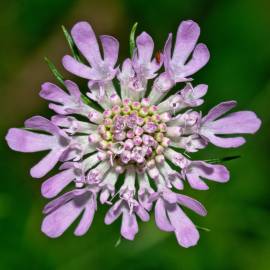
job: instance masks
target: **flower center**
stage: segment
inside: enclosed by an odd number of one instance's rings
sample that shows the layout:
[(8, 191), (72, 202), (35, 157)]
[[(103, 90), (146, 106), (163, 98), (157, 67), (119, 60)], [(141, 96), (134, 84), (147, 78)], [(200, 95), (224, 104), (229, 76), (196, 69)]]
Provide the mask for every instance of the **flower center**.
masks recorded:
[(157, 112), (157, 107), (150, 104), (148, 99), (144, 98), (140, 102), (129, 99), (124, 99), (120, 105), (116, 105), (111, 108), (104, 111), (103, 116), (104, 116), (102, 124), (99, 125), (98, 130), (99, 134), (102, 139), (99, 143), (99, 147), (109, 155), (113, 165), (123, 167), (130, 165), (136, 165), (137, 168), (144, 168), (147, 163), (152, 161), (161, 162), (164, 160), (163, 151), (168, 145), (168, 138), (165, 137), (165, 133), (167, 129), (166, 124), (162, 121), (160, 116)]

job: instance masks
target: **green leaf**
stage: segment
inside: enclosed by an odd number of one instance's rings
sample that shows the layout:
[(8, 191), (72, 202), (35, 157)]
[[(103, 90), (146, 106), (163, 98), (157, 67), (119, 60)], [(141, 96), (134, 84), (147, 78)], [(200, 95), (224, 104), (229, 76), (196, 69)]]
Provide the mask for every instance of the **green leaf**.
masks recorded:
[(83, 94), (81, 94), (81, 98), (85, 104), (90, 105), (90, 100)]
[(64, 25), (62, 25), (62, 29), (69, 46), (71, 50), (73, 56), (77, 61), (82, 62), (79, 55), (79, 52), (71, 36), (67, 30), (66, 29)]
[(222, 158), (217, 158), (213, 159), (205, 160), (206, 162), (215, 164), (216, 163), (221, 163), (236, 159), (240, 158), (241, 156), (239, 155), (235, 155), (237, 156), (230, 156)]
[(136, 22), (133, 26), (130, 33), (130, 42), (129, 40), (130, 46), (130, 54), (131, 58), (132, 58), (135, 47), (135, 34), (137, 27), (138, 23)]
[(63, 75), (59, 72), (53, 63), (46, 57), (44, 58), (49, 67), (49, 68), (59, 83), (63, 85), (64, 86), (65, 86), (64, 79)]
[(122, 238), (121, 235), (115, 244), (115, 248), (119, 246), (121, 243)]
[(204, 227), (203, 227), (196, 225), (196, 228), (203, 231), (208, 232), (212, 231), (208, 228)]
[(236, 159), (241, 158), (241, 156), (239, 155), (235, 155), (237, 156), (231, 156), (225, 157), (221, 159), (221, 162), (224, 162)]
[(102, 112), (104, 111), (100, 105), (96, 102), (88, 98), (88, 97), (81, 93), (81, 98), (83, 102), (87, 105), (88, 105), (94, 109), (96, 109), (98, 111)]

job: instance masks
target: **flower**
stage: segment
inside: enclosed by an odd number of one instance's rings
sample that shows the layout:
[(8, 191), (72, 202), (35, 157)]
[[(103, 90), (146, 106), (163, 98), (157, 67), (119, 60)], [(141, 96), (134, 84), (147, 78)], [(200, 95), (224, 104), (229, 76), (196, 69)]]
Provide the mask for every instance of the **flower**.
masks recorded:
[[(5, 137), (10, 148), (16, 151), (25, 152), (49, 151), (43, 159), (30, 170), (31, 176), (35, 178), (42, 178), (60, 162), (59, 172), (44, 181), (41, 188), (42, 195), (47, 198), (54, 198), (67, 188), (72, 189), (46, 205), (43, 212), (46, 216), (42, 224), (42, 231), (50, 237), (59, 237), (78, 217), (80, 221), (75, 230), (75, 235), (83, 235), (88, 231), (99, 203), (111, 205), (105, 217), (105, 223), (110, 224), (122, 216), (121, 236), (132, 241), (139, 230), (137, 216), (143, 221), (149, 221), (149, 213), (154, 206), (156, 225), (162, 230), (174, 232), (180, 246), (187, 247), (196, 245), (199, 235), (197, 228), (183, 211), (182, 206), (187, 207), (202, 216), (206, 216), (206, 210), (199, 202), (183, 194), (185, 185), (189, 184), (191, 188), (198, 190), (208, 190), (207, 180), (223, 183), (229, 181), (229, 171), (224, 165), (211, 163), (201, 160), (194, 160), (185, 153), (191, 154), (207, 147), (210, 142), (215, 146), (227, 148), (241, 146), (246, 140), (238, 134), (253, 134), (259, 129), (261, 122), (254, 112), (241, 111), (223, 115), (236, 106), (236, 101), (223, 102), (213, 108), (206, 116), (194, 109), (201, 105), (208, 88), (205, 84), (192, 85), (191, 76), (205, 65), (209, 59), (209, 52), (205, 44), (196, 44), (200, 33), (199, 25), (192, 21), (184, 21), (179, 25), (174, 49), (172, 54), (172, 33), (168, 37), (163, 52), (154, 56), (154, 43), (150, 35), (144, 32), (137, 37), (132, 57), (125, 60), (120, 68), (116, 66), (119, 47), (118, 41), (110, 36), (101, 36), (102, 53), (91, 26), (85, 22), (79, 22), (71, 30), (72, 39), (83, 57), (88, 61), (86, 65), (79, 57), (63, 56), (63, 65), (71, 73), (88, 80), (88, 93), (82, 93), (77, 85), (69, 80), (62, 81), (63, 89), (52, 83), (43, 83), (39, 96), (50, 102), (49, 107), (55, 114), (49, 119), (36, 115), (25, 122), (25, 128), (11, 128)], [(186, 83), (176, 94), (167, 95), (170, 89), (179, 83)], [(88, 97), (99, 104), (102, 110), (90, 106)], [(120, 83), (120, 95), (114, 87)], [(119, 175), (123, 175), (124, 181), (119, 183)], [(164, 72), (158, 72), (164, 66)]]

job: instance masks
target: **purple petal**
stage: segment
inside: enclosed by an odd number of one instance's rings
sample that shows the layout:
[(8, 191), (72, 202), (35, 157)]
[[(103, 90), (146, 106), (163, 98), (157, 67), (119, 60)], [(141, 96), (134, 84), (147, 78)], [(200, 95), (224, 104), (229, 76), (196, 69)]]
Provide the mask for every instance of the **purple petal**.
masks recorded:
[(100, 36), (100, 37), (103, 49), (104, 57), (104, 61), (112, 67), (114, 67), (116, 63), (118, 58), (119, 48), (119, 44), (118, 40), (111, 36), (104, 35)]
[(167, 212), (171, 223), (174, 228), (175, 233), (177, 240), (179, 244), (180, 245), (186, 248), (196, 245), (199, 239), (199, 235), (198, 231), (195, 226), (192, 222), (186, 215), (179, 206), (176, 205), (175, 207), (168, 209), (168, 211)]
[(184, 64), (187, 59), (193, 50), (196, 44), (200, 34), (200, 29), (197, 23), (193, 22), (195, 21), (187, 20), (189, 21), (184, 21), (180, 24), (177, 32), (177, 36), (174, 51), (173, 57), (173, 61)]
[(89, 202), (89, 203), (86, 204), (85, 209), (83, 213), (82, 217), (79, 223), (74, 232), (75, 235), (80, 236), (84, 235), (89, 229), (92, 223), (94, 217), (95, 211), (95, 206), (94, 204)]
[(142, 221), (147, 222), (145, 221), (149, 221), (149, 215), (147, 211), (140, 205), (139, 205), (136, 210), (136, 214), (140, 217)]
[(144, 191), (140, 192), (140, 189), (138, 193), (138, 198), (139, 202), (146, 210), (150, 211), (152, 206), (152, 202), (149, 201), (149, 199), (150, 195)]
[(59, 134), (60, 129), (49, 120), (41, 116), (33, 116), (25, 121), (25, 123), (24, 123), (26, 128), (30, 128), (39, 130), (48, 132), (54, 134)]
[(195, 49), (192, 56), (191, 60), (184, 66), (183, 71), (184, 75), (181, 75), (180, 78), (181, 80), (183, 76), (186, 77), (187, 77), (195, 73), (199, 70), (204, 66), (206, 65), (209, 60), (210, 56), (210, 54), (208, 48), (203, 44), (198, 44)]
[(73, 169), (70, 169), (63, 171), (51, 177), (42, 184), (41, 191), (42, 195), (47, 198), (51, 198), (57, 195), (74, 179), (75, 179), (75, 176), (73, 172)]
[(41, 178), (47, 174), (57, 163), (59, 160), (59, 159), (63, 152), (63, 150), (59, 149), (56, 149), (52, 150), (40, 161), (33, 167), (31, 168), (30, 173), (32, 177), (37, 178)]
[(84, 64), (79, 62), (72, 57), (68, 55), (65, 55), (62, 60), (62, 63), (65, 69), (71, 73), (75, 75), (86, 79), (90, 79), (91, 77), (91, 75), (92, 69)]
[[(68, 192), (57, 198), (53, 200), (46, 204), (43, 210), (43, 212), (44, 214), (48, 214), (52, 212), (67, 202), (74, 198), (76, 190), (71, 190), (73, 191)], [(83, 190), (82, 190), (83, 192), (85, 191)]]
[(214, 181), (223, 183), (228, 181), (229, 179), (229, 172), (226, 168), (225, 166), (221, 165), (208, 164), (208, 163), (201, 161), (194, 161), (190, 165), (186, 174), (187, 179), (190, 185), (195, 189), (199, 189), (201, 190), (208, 189), (208, 187), (201, 178), (202, 177), (206, 179)]
[(163, 192), (163, 196), (164, 200), (165, 200), (171, 204), (173, 204), (177, 202), (177, 194), (173, 192), (170, 190)]
[(67, 192), (61, 196), (51, 201), (47, 204), (45, 206), (43, 210), (44, 215), (45, 214), (48, 214), (52, 212), (67, 202), (73, 199), (77, 196), (80, 196), (87, 192), (84, 190), (86, 189), (74, 189), (74, 190)]
[(143, 32), (137, 37), (136, 42), (138, 50), (139, 58), (142, 62), (149, 63), (151, 60), (153, 53), (154, 48), (154, 44), (153, 40), (149, 34), (145, 32)]
[(226, 148), (236, 148), (244, 144), (246, 141), (243, 137), (239, 137), (225, 138), (216, 136), (213, 134), (209, 132), (205, 133), (202, 133), (211, 143), (219, 147)]
[(226, 116), (225, 117), (211, 123), (211, 131), (215, 134), (233, 134), (250, 133), (252, 134), (256, 132), (259, 128), (261, 124), (261, 120), (257, 117), (255, 113), (250, 111), (242, 111), (238, 112), (232, 113)]
[(50, 149), (54, 142), (54, 137), (49, 135), (39, 134), (35, 133), (25, 130), (14, 128), (10, 128), (6, 136), (6, 139), (8, 144), (10, 148), (16, 151), (23, 152), (33, 152), (42, 151)]
[(40, 93), (39, 94), (40, 96), (46, 100), (54, 101), (57, 102), (61, 103), (65, 103), (69, 101), (69, 97), (66, 92), (61, 89), (61, 88), (54, 84), (49, 82), (45, 82), (47, 83), (42, 84)]
[(49, 106), (50, 109), (54, 111), (58, 114), (64, 115), (68, 115), (72, 113), (71, 112), (67, 110), (67, 108), (61, 105), (53, 104), (55, 103), (50, 103)]
[(121, 214), (123, 209), (121, 203), (122, 205), (122, 201), (120, 200), (118, 201), (110, 208), (105, 217), (105, 221), (104, 219), (105, 224), (109, 225), (110, 224), (114, 222)]
[(169, 67), (169, 64), (171, 60), (171, 56), (172, 44), (172, 33), (170, 33), (166, 41), (164, 48), (164, 66), (166, 71), (168, 71)]
[(71, 34), (76, 45), (80, 51), (92, 66), (101, 62), (101, 57), (97, 40), (94, 32), (92, 28), (89, 23), (85, 22), (80, 22), (76, 24), (75, 25), (71, 30)]
[(121, 229), (121, 235), (125, 238), (129, 240), (133, 240), (138, 231), (138, 226), (135, 214), (130, 214), (128, 210), (126, 208), (123, 212), (122, 218)]
[(73, 223), (83, 210), (83, 206), (79, 206), (75, 204), (73, 200), (72, 200), (63, 205), (56, 209), (56, 210), (45, 217), (42, 223), (42, 227), (41, 229), (43, 233), (52, 238), (54, 238), (58, 237), (63, 234), (66, 229)]
[(176, 197), (178, 197), (178, 203), (192, 210), (198, 214), (202, 216), (208, 215), (206, 210), (202, 204), (196, 200), (190, 197), (180, 194)]
[(166, 212), (163, 199), (159, 198), (156, 203), (155, 208), (155, 221), (157, 226), (160, 230), (167, 231), (169, 232), (174, 230), (174, 229), (171, 224), (166, 213)]
[(197, 85), (197, 86), (193, 88), (193, 97), (196, 99), (198, 99), (202, 97), (206, 94), (208, 89), (208, 85), (204, 84), (201, 84)]
[(235, 101), (225, 101), (227, 102), (223, 102), (217, 105), (209, 111), (207, 115), (206, 116), (202, 118), (202, 123), (204, 123), (212, 121), (216, 119), (230, 110), (236, 106), (237, 102)]
[(67, 80), (64, 82), (66, 87), (67, 87), (67, 89), (72, 97), (75, 98), (76, 101), (79, 101), (81, 98), (81, 93), (79, 88), (77, 84), (70, 80)]

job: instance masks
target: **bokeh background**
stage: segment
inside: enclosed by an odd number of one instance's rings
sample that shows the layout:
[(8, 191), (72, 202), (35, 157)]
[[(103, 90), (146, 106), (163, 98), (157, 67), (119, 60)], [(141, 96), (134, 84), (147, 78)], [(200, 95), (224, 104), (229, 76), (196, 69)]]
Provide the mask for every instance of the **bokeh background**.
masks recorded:
[[(229, 269), (262, 270), (270, 269), (270, 191), (269, 166), (270, 132), (270, 2), (266, 0), (225, 0), (221, 1), (203, 0), (109, 0), (0, 0), (0, 103), (0, 159), (1, 182), (0, 187), (0, 270), (27, 269), (93, 269), (146, 269), (225, 270)], [(186, 250), (178, 246), (174, 235), (159, 231), (154, 224), (153, 215), (150, 223), (140, 223), (140, 231), (134, 242), (122, 240), (119, 246), (114, 247), (119, 238), (120, 222), (107, 227), (103, 222), (106, 207), (101, 207), (96, 215), (92, 226), (87, 235), (79, 238), (72, 235), (74, 226), (58, 239), (49, 239), (39, 231), (42, 218), (41, 210), (46, 202), (40, 195), (40, 180), (30, 179), (29, 168), (43, 155), (15, 153), (9, 150), (5, 143), (4, 137), (8, 128), (13, 126), (22, 127), (24, 119), (36, 114), (51, 115), (45, 102), (38, 97), (41, 83), (45, 81), (55, 81), (43, 59), (47, 55), (67, 77), (72, 78), (69, 74), (65, 73), (60, 63), (61, 57), (69, 51), (60, 27), (63, 23), (68, 29), (77, 21), (86, 20), (90, 22), (98, 34), (112, 34), (120, 40), (121, 48), (120, 61), (129, 55), (128, 38), (130, 28), (136, 20), (139, 24), (138, 31), (148, 31), (156, 42), (156, 49), (162, 49), (169, 31), (175, 32), (180, 21), (186, 19), (194, 19), (200, 24), (202, 31), (200, 40), (207, 44), (211, 53), (211, 59), (208, 65), (194, 76), (195, 83), (208, 83), (209, 89), (203, 109), (204, 112), (219, 102), (231, 99), (239, 100), (238, 109), (252, 109), (263, 119), (263, 125), (257, 136), (249, 136), (247, 145), (235, 150), (221, 150), (211, 146), (199, 153), (196, 157), (206, 159), (238, 155), (242, 158), (225, 163), (231, 171), (231, 181), (225, 185), (210, 183), (210, 191), (195, 192), (187, 188), (186, 192), (198, 199), (207, 207), (209, 214), (205, 219), (187, 211), (197, 225), (209, 228), (210, 232), (201, 231), (201, 238), (198, 246)], [(85, 86), (85, 82), (79, 82)]]

